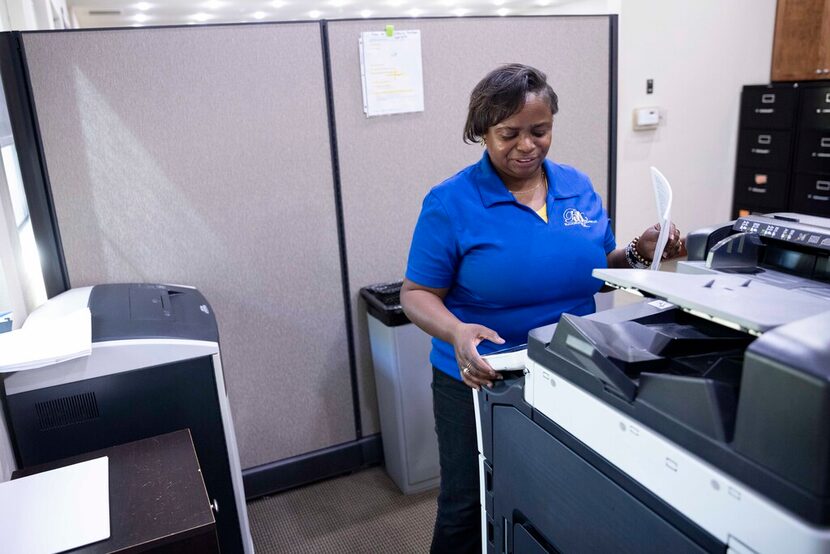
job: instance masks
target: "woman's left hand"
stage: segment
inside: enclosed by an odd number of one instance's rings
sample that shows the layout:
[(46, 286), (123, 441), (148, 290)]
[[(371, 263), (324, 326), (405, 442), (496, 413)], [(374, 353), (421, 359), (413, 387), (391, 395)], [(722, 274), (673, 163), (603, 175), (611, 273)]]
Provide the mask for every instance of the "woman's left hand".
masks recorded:
[[(644, 258), (648, 260), (652, 260), (654, 255), (660, 230), (660, 224), (658, 223), (645, 230), (639, 238), (636, 247), (638, 253)], [(667, 242), (662, 255), (662, 260), (667, 260), (687, 255), (687, 253), (684, 242), (681, 238), (680, 232), (672, 222)]]

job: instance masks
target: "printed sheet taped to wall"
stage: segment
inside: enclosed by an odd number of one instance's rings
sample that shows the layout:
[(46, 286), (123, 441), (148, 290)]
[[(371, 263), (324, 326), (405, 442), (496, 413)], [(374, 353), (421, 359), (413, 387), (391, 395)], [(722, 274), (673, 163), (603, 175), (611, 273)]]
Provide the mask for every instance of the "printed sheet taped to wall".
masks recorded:
[(421, 49), (421, 37), (420, 30), (406, 30), (390, 32), (362, 32), (359, 41), (364, 110), (367, 117), (424, 111), (424, 94)]

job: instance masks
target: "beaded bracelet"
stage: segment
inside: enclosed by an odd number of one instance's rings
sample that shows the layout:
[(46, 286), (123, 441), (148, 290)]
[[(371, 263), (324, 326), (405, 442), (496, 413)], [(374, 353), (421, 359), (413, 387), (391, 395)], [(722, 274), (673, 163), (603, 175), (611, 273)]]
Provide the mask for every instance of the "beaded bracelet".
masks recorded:
[(647, 267), (646, 265), (641, 263), (636, 259), (632, 253), (632, 247), (630, 242), (624, 249), (626, 263), (632, 268), (635, 269), (646, 269)]
[(625, 247), (625, 257), (628, 264), (631, 268), (640, 269), (645, 269), (651, 266), (651, 261), (647, 260), (638, 253), (636, 247), (640, 237), (636, 237)]
[(632, 250), (633, 254), (636, 258), (640, 262), (650, 266), (652, 264), (652, 260), (648, 259), (641, 255), (637, 249), (637, 246), (639, 241), (639, 237), (635, 237), (632, 241)]

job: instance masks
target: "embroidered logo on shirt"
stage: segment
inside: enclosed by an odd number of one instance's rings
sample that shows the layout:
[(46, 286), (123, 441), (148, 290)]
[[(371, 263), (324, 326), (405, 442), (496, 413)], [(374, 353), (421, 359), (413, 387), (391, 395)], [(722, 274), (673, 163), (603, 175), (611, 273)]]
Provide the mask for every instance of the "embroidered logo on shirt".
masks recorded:
[(578, 225), (583, 227), (587, 227), (591, 224), (597, 223), (597, 220), (590, 220), (585, 217), (580, 211), (573, 208), (570, 208), (565, 211), (563, 215), (564, 221), (565, 226)]

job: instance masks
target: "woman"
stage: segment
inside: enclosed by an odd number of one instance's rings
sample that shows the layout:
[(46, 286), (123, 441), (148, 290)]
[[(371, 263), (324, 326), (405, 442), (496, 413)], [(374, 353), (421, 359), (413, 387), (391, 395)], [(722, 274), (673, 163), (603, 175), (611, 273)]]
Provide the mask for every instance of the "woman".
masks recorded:
[[(571, 167), (545, 160), (552, 141), (553, 116), (558, 112), (558, 99), (542, 72), (518, 63), (492, 70), (472, 91), (464, 136), (466, 142), (479, 142), (486, 148), (481, 160), (433, 188), (425, 199), (413, 237), (401, 299), (407, 317), (432, 336), (433, 399), (441, 469), (441, 487), (431, 552), (481, 552), (478, 460), (471, 388), (477, 390), (500, 378), (481, 356), (485, 353), (526, 342), (528, 330), (557, 321), (562, 313), (585, 315), (595, 311), (593, 296), (603, 284), (590, 276), (594, 267), (645, 267), (654, 252), (659, 229), (656, 224), (623, 248), (617, 248), (605, 211), (587, 176)], [(683, 246), (674, 226), (663, 257), (675, 257)]]

